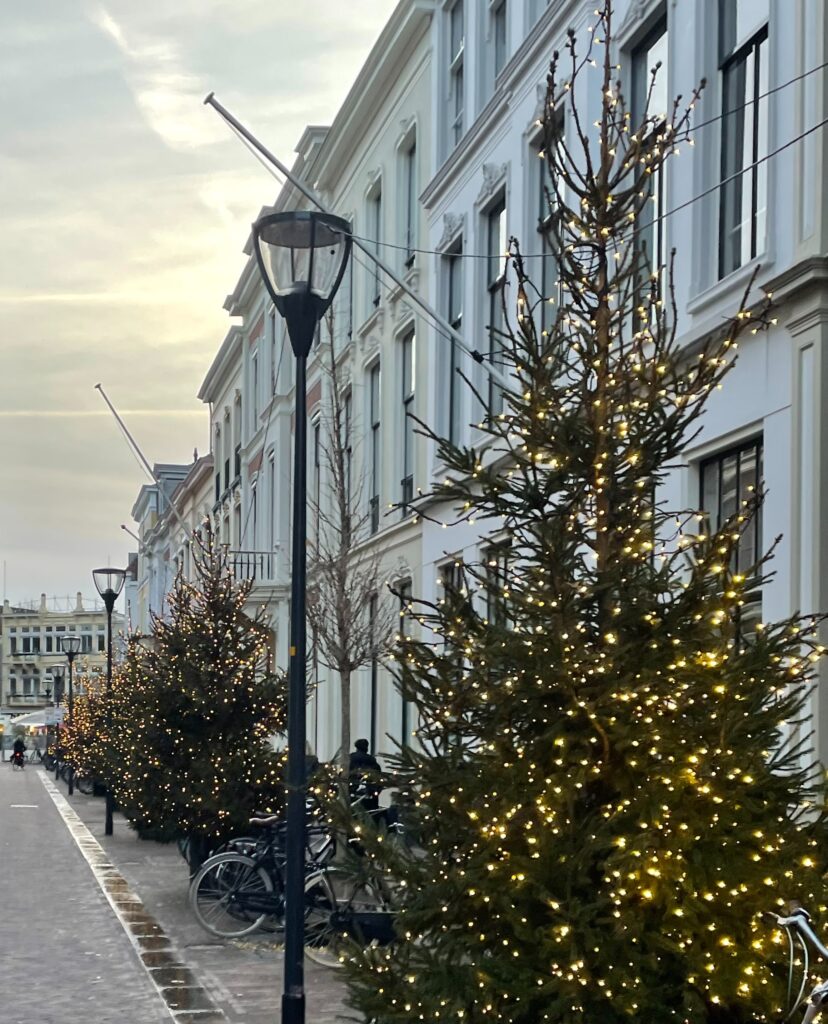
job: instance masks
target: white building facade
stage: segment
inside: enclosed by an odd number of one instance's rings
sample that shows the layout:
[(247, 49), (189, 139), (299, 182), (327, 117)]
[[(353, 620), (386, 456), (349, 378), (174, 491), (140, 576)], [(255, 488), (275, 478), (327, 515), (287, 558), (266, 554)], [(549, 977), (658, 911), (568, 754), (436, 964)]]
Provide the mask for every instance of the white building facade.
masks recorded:
[[(769, 331), (742, 341), (738, 363), (710, 405), (700, 435), (664, 488), (670, 506), (704, 508), (715, 525), (762, 480), (769, 492), (753, 542), (756, 553), (781, 534), (774, 571), (751, 614), (770, 620), (828, 608), (828, 475), (827, 358), (828, 204), (823, 188), (826, 153), (825, 120), (828, 14), (820, 0), (616, 0), (614, 59), (634, 114), (650, 68), (660, 60), (658, 104), (707, 81), (695, 114), (694, 145), (668, 161), (658, 187), (649, 248), (663, 258), (676, 246), (675, 281), (681, 342), (691, 350), (738, 309), (751, 274), (774, 293), (779, 322)], [(567, 0), (401, 0), (330, 128), (309, 127), (300, 141), (294, 172), (317, 189), (327, 204), (478, 350), (487, 352), (506, 238), (515, 235), (526, 253), (545, 253), (540, 223), (546, 214), (538, 135), (551, 54), (563, 48), (570, 25), (583, 39), (595, 5)], [(347, 387), (355, 464), (365, 478), (372, 523), (364, 542), (382, 547), (388, 581), (430, 601), (440, 596), (439, 579), (457, 561), (480, 563), (505, 538), (485, 536), (477, 526), (442, 527), (451, 510), (431, 508), (424, 522), (399, 507), (441, 473), (431, 446), (407, 432), (409, 410), (462, 443), (475, 443), (481, 406), (457, 376), (463, 370), (485, 396), (488, 376), (357, 249), (336, 301), (333, 342)], [(237, 320), (215, 358), (199, 395), (211, 407), (214, 467), (210, 511), (242, 574), (255, 577), (254, 598), (271, 616), (277, 665), (287, 665), (293, 360), (285, 332), (264, 293), (248, 240), (246, 265), (225, 307)], [(352, 735), (367, 735), (380, 752), (409, 737), (413, 723), (382, 666), (368, 666), (353, 691)], [(338, 746), (339, 697), (335, 681), (317, 665), (307, 734), (320, 758), (329, 758)], [(322, 488), (314, 447), (327, 384), (320, 368), (331, 340), (322, 335), (312, 357), (307, 390), (310, 489)], [(816, 693), (812, 704), (820, 757), (828, 753), (828, 703)], [(596, 118), (600, 96), (599, 71), (581, 91), (587, 125)], [(537, 260), (536, 282), (546, 295), (554, 289), (552, 261)], [(287, 186), (276, 200), (275, 209), (304, 208), (307, 201)]]

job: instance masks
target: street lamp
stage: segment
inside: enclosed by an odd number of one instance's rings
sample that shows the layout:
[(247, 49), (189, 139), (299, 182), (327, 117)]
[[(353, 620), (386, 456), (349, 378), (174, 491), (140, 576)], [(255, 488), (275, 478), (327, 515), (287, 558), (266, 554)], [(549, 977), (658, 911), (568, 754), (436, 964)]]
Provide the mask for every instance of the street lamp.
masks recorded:
[[(112, 743), (112, 713), (111, 700), (112, 678), (112, 614), (115, 602), (123, 587), (126, 575), (126, 570), (113, 568), (93, 569), (93, 579), (97, 590), (104, 602), (107, 614), (107, 674), (106, 679), (108, 744)], [(113, 835), (113, 819), (114, 801), (111, 787), (107, 785), (106, 801), (105, 835)]]
[[(59, 708), (61, 702), (63, 690), (63, 669), (59, 666), (55, 666), (52, 670), (53, 682), (54, 704), (54, 708)], [(55, 717), (55, 741), (54, 746), (55, 780), (57, 781), (59, 777), (60, 743), (60, 726)], [(46, 696), (48, 702), (50, 698), (50, 693), (47, 688)]]
[(295, 432), (288, 713), (287, 819), (285, 848), (286, 868), (285, 956), (282, 1024), (305, 1024), (304, 963), (304, 876), (306, 773), (305, 769), (306, 693), (306, 533), (307, 480), (306, 365), (318, 324), (331, 303), (344, 275), (351, 248), (350, 226), (344, 219), (319, 212), (297, 211), (264, 215), (253, 226), (254, 249), (262, 278), (278, 312), (284, 318), (296, 360), (295, 395)]
[[(67, 657), (69, 671), (68, 676), (69, 680), (68, 687), (68, 719), (70, 730), (73, 724), (73, 663), (81, 648), (81, 637), (73, 634), (60, 634), (58, 638), (58, 647)], [(70, 763), (69, 770), (68, 790), (69, 796), (73, 795), (74, 787), (74, 765)]]

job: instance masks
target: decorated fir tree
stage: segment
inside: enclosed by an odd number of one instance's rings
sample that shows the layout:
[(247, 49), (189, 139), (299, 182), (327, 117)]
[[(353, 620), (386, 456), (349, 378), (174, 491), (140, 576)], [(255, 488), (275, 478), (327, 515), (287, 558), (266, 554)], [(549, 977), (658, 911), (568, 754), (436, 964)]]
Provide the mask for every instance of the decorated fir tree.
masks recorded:
[[(754, 524), (762, 494), (747, 495), (733, 516), (711, 535), (698, 511), (663, 507), (658, 488), (697, 430), (706, 402), (732, 365), (739, 336), (767, 323), (766, 299), (749, 291), (731, 323), (692, 353), (679, 346), (669, 267), (648, 269), (640, 228), (650, 218), (653, 175), (687, 134), (692, 104), (633, 126), (610, 56), (610, 14), (603, 9), (581, 55), (571, 34), (564, 78), (557, 55), (551, 66), (544, 124), (552, 242), (558, 257), (560, 300), (549, 328), (540, 330), (540, 306), (551, 298), (537, 293), (513, 242), (504, 304), (503, 363), (515, 373), (501, 414), (484, 416), (481, 447), (470, 449), (438, 441), (446, 475), (434, 494), (511, 541), (509, 565), (467, 565), (436, 605), (413, 604), (419, 636), (399, 643), (399, 682), (419, 715), (418, 743), (399, 754), (403, 816), (414, 850), (364, 837), (375, 867), (386, 875), (400, 905), (395, 946), (354, 949), (347, 970), (353, 1005), (377, 1024), (420, 1021), (472, 1024), (740, 1024), (781, 1018), (787, 980), (783, 952), (762, 912), (792, 898), (825, 915), (824, 873), (828, 857), (821, 778), (788, 726), (802, 715), (818, 646), (811, 638), (815, 623), (794, 618), (748, 632), (740, 621), (746, 595), (764, 581), (766, 560), (737, 573), (735, 551)], [(596, 130), (583, 124), (587, 82), (602, 94)], [(558, 131), (560, 109), (566, 109), (566, 139)]]
[[(187, 581), (179, 571), (168, 599), (168, 616), (154, 616), (150, 638), (131, 637), (113, 699), (111, 782), (118, 803), (137, 830), (158, 839), (187, 837), (208, 843), (246, 829), (253, 809), (278, 806), (282, 798), (283, 759), (273, 751), (268, 738), (283, 730), (286, 709), (284, 679), (268, 668), (268, 630), (262, 615), (252, 619), (244, 610), (251, 583), (235, 581), (224, 550), (206, 523), (193, 539), (194, 581)], [(107, 747), (105, 730), (99, 742)]]

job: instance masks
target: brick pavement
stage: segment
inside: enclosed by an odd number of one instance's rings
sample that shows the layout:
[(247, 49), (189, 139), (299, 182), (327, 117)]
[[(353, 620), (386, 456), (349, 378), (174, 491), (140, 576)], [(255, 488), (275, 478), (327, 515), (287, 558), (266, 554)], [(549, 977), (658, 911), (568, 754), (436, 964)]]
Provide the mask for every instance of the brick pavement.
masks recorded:
[(30, 766), (18, 773), (7, 762), (0, 764), (0, 1014), (5, 1024), (91, 1024), (171, 1024), (172, 1018), (85, 860), (44, 787), (40, 769)]
[[(273, 936), (253, 936), (225, 943), (204, 931), (195, 919), (187, 903), (188, 871), (175, 846), (140, 840), (121, 816), (116, 814), (113, 837), (104, 837), (104, 801), (75, 792), (70, 805), (88, 827), (107, 855), (169, 940), (177, 963), (184, 965), (221, 1013), (221, 1017), (207, 1011), (191, 1013), (193, 1024), (209, 1024), (221, 1018), (232, 1024), (279, 1024), (283, 974), (281, 951)], [(307, 1024), (325, 1024), (358, 1019), (344, 1004), (345, 990), (336, 972), (306, 961)], [(61, 792), (66, 797), (66, 787), (61, 784)]]

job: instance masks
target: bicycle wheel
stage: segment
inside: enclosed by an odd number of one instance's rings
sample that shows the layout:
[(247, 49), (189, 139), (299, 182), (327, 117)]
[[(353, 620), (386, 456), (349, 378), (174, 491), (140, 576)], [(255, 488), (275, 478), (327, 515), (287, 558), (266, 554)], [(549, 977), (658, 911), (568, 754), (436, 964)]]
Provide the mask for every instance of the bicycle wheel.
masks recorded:
[(379, 914), (390, 919), (391, 913), (388, 903), (376, 887), (356, 879), (342, 868), (328, 867), (307, 877), (305, 885), (305, 952), (308, 958), (323, 966), (338, 968), (344, 966), (345, 951), (349, 942), (363, 940), (355, 915)]
[(214, 855), (204, 863), (191, 882), (189, 898), (192, 908), (200, 924), (210, 933), (221, 938), (237, 938), (250, 934), (260, 928), (272, 911), (268, 909), (268, 904), (275, 904), (273, 883), (268, 873), (250, 858), (233, 852)]
[(94, 777), (90, 775), (80, 774), (81, 775), (76, 774), (74, 778), (73, 786), (81, 793), (85, 795), (92, 795), (94, 788)]

